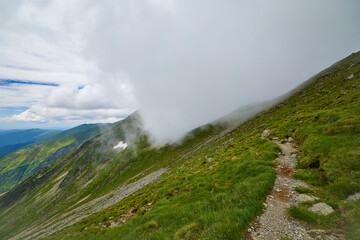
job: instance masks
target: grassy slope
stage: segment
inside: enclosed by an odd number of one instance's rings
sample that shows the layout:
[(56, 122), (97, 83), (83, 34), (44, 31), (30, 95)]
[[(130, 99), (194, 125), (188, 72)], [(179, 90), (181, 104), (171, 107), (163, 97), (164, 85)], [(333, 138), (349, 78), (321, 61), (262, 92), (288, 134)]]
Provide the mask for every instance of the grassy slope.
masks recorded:
[[(180, 171), (175, 172), (179, 165), (173, 166), (174, 172), (168, 176), (161, 182), (144, 188), (131, 197), (113, 206), (106, 210), (92, 216), (68, 229), (49, 237), (49, 239), (57, 238), (92, 239), (143, 239), (171, 239), (175, 238), (198, 239), (238, 239), (242, 237), (242, 233), (254, 216), (261, 213), (264, 197), (269, 193), (276, 175), (272, 168), (275, 164), (271, 161), (276, 157), (277, 146), (267, 141), (257, 138), (237, 149), (240, 153), (230, 150), (223, 152), (234, 156), (232, 157), (213, 156), (216, 162), (210, 163), (197, 159), (188, 159), (188, 163)], [(125, 218), (129, 210), (137, 216), (132, 221), (122, 227), (108, 230), (102, 226), (109, 226), (113, 220), (120, 217)], [(150, 212), (145, 212), (149, 203), (154, 204)], [(202, 155), (195, 155), (204, 159)]]
[(51, 138), (51, 140), (31, 145), (14, 152), (8, 154), (0, 158), (0, 193), (8, 191), (29, 177), (52, 161), (64, 153), (81, 145), (84, 141), (93, 136), (100, 133), (100, 129), (95, 126), (88, 125), (88, 127), (74, 128), (75, 130), (71, 130), (64, 131), (65, 134), (61, 133)]
[[(122, 201), (71, 226), (50, 236), (49, 239), (71, 238), (76, 239), (169, 239), (239, 239), (252, 219), (262, 211), (262, 202), (272, 186), (275, 176), (273, 169), (273, 161), (279, 148), (269, 141), (258, 138), (261, 132), (268, 127), (272, 130), (271, 135), (283, 138), (291, 136), (296, 139), (302, 152), (299, 166), (306, 169), (298, 177), (316, 185), (315, 193), (335, 208), (336, 213), (324, 218), (314, 215), (309, 217), (304, 206), (291, 212), (295, 216), (310, 222), (318, 227), (329, 227), (336, 231), (347, 233), (348, 239), (356, 239), (359, 228), (360, 201), (351, 203), (343, 200), (350, 194), (360, 190), (358, 134), (359, 126), (360, 54), (358, 53), (316, 76), (307, 87), (270, 111), (261, 114), (234, 129), (230, 130), (223, 126), (209, 126), (196, 130), (180, 144), (168, 145), (158, 149), (149, 148), (143, 139), (139, 140), (137, 149), (130, 148), (123, 152), (113, 151), (112, 146), (125, 137), (122, 128), (128, 128), (124, 122), (118, 125), (110, 138), (105, 134), (89, 141), (79, 149), (64, 156), (33, 176), (5, 195), (0, 197), (0, 237), (7, 238), (23, 231), (27, 232), (33, 227), (40, 227), (47, 223), (59, 221), (62, 215), (78, 206), (77, 202), (87, 197), (83, 204), (111, 190), (128, 179), (140, 173), (148, 173), (163, 167), (169, 167), (169, 171), (160, 180), (145, 187)], [(134, 216), (128, 223), (114, 228), (107, 228), (111, 223)], [(345, 79), (352, 74), (356, 76), (350, 80)], [(213, 158), (208, 163), (207, 158)], [(135, 149), (138, 154), (134, 156)]]

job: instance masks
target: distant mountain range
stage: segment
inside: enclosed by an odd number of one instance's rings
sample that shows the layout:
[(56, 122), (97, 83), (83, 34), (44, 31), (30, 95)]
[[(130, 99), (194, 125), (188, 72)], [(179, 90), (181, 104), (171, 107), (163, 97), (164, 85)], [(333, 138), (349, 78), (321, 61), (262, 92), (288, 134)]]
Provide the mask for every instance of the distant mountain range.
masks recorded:
[(33, 129), (23, 129), (19, 130), (0, 130), (0, 156), (2, 156), (8, 153), (16, 150), (31, 144), (45, 140), (61, 132), (60, 130), (53, 130)]

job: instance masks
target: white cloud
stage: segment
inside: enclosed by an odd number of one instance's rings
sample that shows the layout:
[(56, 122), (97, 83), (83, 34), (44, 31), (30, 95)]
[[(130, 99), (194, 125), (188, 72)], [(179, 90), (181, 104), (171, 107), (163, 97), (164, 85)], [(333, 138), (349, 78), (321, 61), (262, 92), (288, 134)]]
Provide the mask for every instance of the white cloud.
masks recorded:
[(3, 118), (2, 121), (34, 121), (47, 123), (52, 122), (72, 122), (76, 121), (91, 122), (106, 122), (119, 120), (133, 111), (134, 103), (130, 85), (125, 82), (127, 77), (99, 72), (97, 66), (83, 56), (88, 27), (93, 21), (93, 7), (97, 5), (88, 1), (57, 1), (19, 1), (7, 4), (2, 8), (11, 11), (0, 25), (0, 79), (30, 81), (59, 84), (58, 87), (35, 85), (14, 84), (7, 86), (0, 86), (0, 106), (9, 107), (27, 106), (29, 109), (12, 117)]
[(140, 107), (147, 127), (157, 139), (164, 140), (177, 138), (190, 129), (215, 119), (237, 107), (251, 102), (264, 100), (284, 93), (332, 63), (359, 49), (360, 35), (359, 29), (360, 16), (357, 12), (359, 1), (313, 0), (292, 1), (282, 0), (267, 1), (233, 0), (226, 1), (206, 0), (170, 0), (131, 0), (109, 1), (82, 0), (23, 1), (0, 2), (0, 78), (4, 78), (56, 83), (60, 87), (32, 86), (0, 86), (0, 106), (29, 106), (28, 110), (11, 118), (20, 121), (107, 121), (114, 117), (118, 119)]
[(104, 123), (114, 122), (122, 119), (133, 111), (129, 109), (96, 109), (86, 110), (82, 109), (80, 110), (76, 109), (56, 108), (45, 108), (38, 105), (34, 105), (29, 109), (17, 115), (12, 116), (12, 120), (16, 121), (35, 122), (47, 122), (49, 121), (54, 123), (61, 122), (79, 122), (84, 121), (88, 123), (95, 123), (99, 122)]
[(51, 86), (32, 85), (14, 84), (9, 86), (0, 86), (0, 107), (16, 107), (29, 106), (37, 103), (42, 101), (46, 92), (50, 92), (55, 88)]
[(323, 1), (240, 1), (236, 0), (224, 1), (208, 0), (198, 1), (184, 0), (178, 1), (170, 11), (159, 11), (158, 5), (139, 3), (139, 1), (103, 1), (96, 9), (96, 21), (88, 37), (87, 54), (99, 67), (102, 72), (117, 74), (121, 70), (127, 73), (134, 87), (134, 94), (148, 129), (160, 140), (176, 139), (188, 130), (215, 119), (240, 106), (250, 102), (261, 101), (282, 94), (291, 89), (324, 68), (359, 48), (360, 36), (359, 28), (360, 16), (354, 9), (360, 5), (355, 2)]

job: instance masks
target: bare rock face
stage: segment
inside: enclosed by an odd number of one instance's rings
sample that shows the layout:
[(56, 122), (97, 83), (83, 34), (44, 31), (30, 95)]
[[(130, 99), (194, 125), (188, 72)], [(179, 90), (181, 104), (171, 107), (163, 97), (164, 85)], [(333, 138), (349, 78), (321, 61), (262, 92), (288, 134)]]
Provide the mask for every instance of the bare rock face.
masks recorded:
[(360, 192), (358, 193), (356, 193), (352, 195), (348, 196), (349, 197), (345, 200), (353, 201), (356, 201), (360, 199)]
[(309, 209), (314, 212), (318, 214), (323, 215), (325, 216), (330, 214), (330, 213), (334, 212), (334, 209), (330, 206), (325, 203), (322, 202), (314, 204), (310, 209), (309, 207)]

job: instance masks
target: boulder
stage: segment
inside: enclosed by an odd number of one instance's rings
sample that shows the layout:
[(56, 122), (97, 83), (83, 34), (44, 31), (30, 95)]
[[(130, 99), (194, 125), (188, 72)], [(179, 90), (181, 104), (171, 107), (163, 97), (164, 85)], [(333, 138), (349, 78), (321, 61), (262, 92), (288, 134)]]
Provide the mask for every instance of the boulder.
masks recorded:
[(291, 137), (289, 137), (288, 140), (289, 143), (292, 143), (296, 141)]
[(301, 194), (295, 198), (295, 202), (296, 201), (300, 203), (310, 201), (314, 201), (316, 200), (315, 197), (304, 194)]
[(349, 80), (350, 80), (355, 76), (352, 74), (346, 78), (348, 79)]
[(322, 202), (314, 204), (312, 207), (311, 207), (308, 209), (318, 214), (326, 216), (327, 215), (331, 214), (335, 210), (330, 206), (325, 203)]
[(211, 158), (206, 158), (206, 162), (212, 162), (214, 160)]
[(352, 195), (348, 196), (349, 197), (345, 200), (353, 201), (356, 201), (360, 199), (360, 192), (358, 193), (356, 193)]
[(269, 136), (269, 135), (271, 131), (270, 129), (266, 129), (262, 132), (261, 137), (265, 137)]

